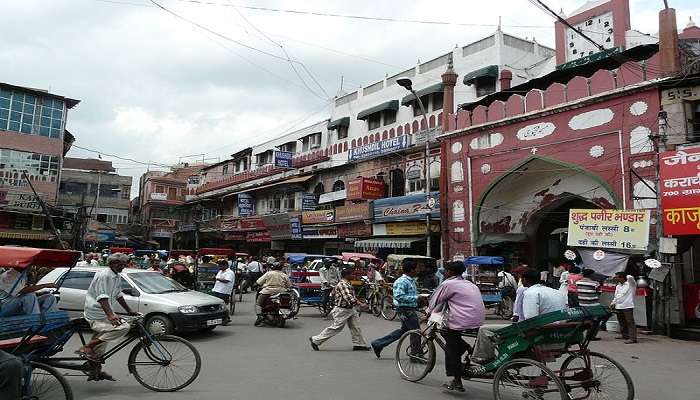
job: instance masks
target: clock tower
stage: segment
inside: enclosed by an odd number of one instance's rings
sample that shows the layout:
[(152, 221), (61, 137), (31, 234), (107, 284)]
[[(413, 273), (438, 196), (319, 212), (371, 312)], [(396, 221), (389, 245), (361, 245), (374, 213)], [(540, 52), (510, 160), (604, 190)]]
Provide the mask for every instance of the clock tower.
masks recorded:
[(564, 17), (574, 29), (572, 29), (560, 21), (555, 22), (556, 42), (556, 60), (559, 65), (569, 62), (583, 59), (601, 51), (598, 47), (581, 36), (577, 31), (581, 32), (606, 49), (619, 47), (623, 49), (626, 43), (626, 31), (631, 30), (629, 0), (590, 0), (570, 15)]

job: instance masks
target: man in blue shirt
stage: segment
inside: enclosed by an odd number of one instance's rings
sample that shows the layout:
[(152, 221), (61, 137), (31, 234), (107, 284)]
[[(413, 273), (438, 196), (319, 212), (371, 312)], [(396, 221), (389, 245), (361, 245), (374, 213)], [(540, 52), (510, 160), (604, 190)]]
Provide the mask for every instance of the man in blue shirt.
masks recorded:
[(419, 320), (416, 312), (418, 296), (417, 286), (415, 280), (418, 272), (416, 262), (405, 259), (402, 264), (403, 275), (394, 282), (393, 287), (393, 302), (401, 322), (401, 328), (393, 331), (383, 337), (376, 339), (370, 345), (379, 359), (381, 356), (381, 351), (387, 346), (396, 341), (406, 332), (410, 330), (419, 329)]

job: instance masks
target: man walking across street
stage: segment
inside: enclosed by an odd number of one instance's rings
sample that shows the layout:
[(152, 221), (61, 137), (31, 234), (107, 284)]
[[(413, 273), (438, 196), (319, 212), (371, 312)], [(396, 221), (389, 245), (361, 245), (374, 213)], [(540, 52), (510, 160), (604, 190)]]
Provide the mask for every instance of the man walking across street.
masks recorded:
[(416, 283), (415, 279), (417, 275), (417, 266), (415, 262), (410, 260), (404, 260), (402, 264), (403, 275), (394, 282), (393, 289), (393, 302), (396, 309), (397, 313), (401, 320), (401, 325), (400, 329), (395, 330), (383, 337), (374, 340), (371, 344), (371, 346), (377, 358), (381, 358), (381, 352), (385, 347), (398, 340), (405, 332), (419, 328), (419, 320), (416, 312), (418, 296)]
[(365, 351), (369, 350), (359, 326), (359, 318), (355, 309), (356, 304), (361, 303), (355, 296), (354, 289), (349, 280), (352, 274), (352, 268), (346, 268), (341, 273), (341, 281), (334, 287), (335, 306), (331, 312), (333, 323), (317, 335), (309, 338), (310, 343), (313, 350), (318, 351), (320, 346), (329, 339), (341, 332), (346, 324), (350, 328), (354, 351)]
[(611, 306), (616, 312), (621, 331), (621, 335), (616, 339), (625, 339), (625, 344), (632, 344), (637, 343), (637, 335), (636, 324), (634, 318), (634, 298), (636, 291), (636, 283), (632, 275), (627, 275), (623, 272), (618, 272), (615, 277), (618, 283), (616, 287), (615, 294)]
[[(221, 259), (217, 263), (220, 269), (215, 278), (215, 283), (212, 292), (213, 295), (223, 300), (226, 305), (229, 305), (235, 283), (235, 273), (230, 269), (228, 261)], [(230, 323), (230, 316), (226, 312), (223, 323), (226, 325)]]

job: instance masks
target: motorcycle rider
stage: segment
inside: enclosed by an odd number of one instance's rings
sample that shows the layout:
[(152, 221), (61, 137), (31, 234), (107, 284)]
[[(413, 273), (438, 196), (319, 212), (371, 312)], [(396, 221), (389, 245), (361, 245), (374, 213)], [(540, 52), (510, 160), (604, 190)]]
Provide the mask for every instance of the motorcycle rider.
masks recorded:
[(270, 270), (260, 277), (256, 282), (257, 285), (261, 287), (256, 303), (256, 310), (257, 318), (255, 322), (255, 326), (259, 326), (265, 320), (262, 312), (263, 306), (270, 296), (288, 291), (293, 286), (289, 278), (282, 270), (282, 264), (277, 262), (273, 262)]

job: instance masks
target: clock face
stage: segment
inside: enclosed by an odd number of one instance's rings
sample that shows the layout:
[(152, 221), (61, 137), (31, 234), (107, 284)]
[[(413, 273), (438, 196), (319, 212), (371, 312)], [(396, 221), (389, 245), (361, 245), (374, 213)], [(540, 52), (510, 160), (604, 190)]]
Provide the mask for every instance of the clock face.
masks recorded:
[[(574, 28), (594, 40), (597, 44), (601, 45), (606, 49), (614, 47), (614, 32), (612, 11), (592, 18), (575, 25)], [(567, 45), (566, 61), (570, 61), (582, 58), (600, 51), (601, 50), (572, 29), (567, 29), (566, 34), (566, 47)]]

